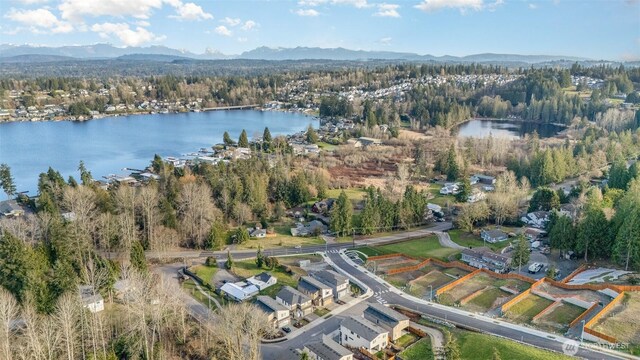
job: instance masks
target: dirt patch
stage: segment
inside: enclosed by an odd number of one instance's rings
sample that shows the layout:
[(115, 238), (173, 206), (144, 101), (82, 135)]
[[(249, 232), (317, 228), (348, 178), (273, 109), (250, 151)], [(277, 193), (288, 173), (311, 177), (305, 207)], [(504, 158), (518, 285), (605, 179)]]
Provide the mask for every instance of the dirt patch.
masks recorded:
[(541, 327), (549, 329), (553, 331), (565, 331), (568, 329), (568, 325), (587, 309), (585, 309), (568, 303), (562, 303), (535, 321)]
[(453, 304), (459, 301), (465, 297), (481, 289), (492, 284), (496, 280), (485, 273), (479, 273), (454, 287), (450, 290), (440, 295), (441, 302), (445, 303), (449, 303)]
[(587, 290), (567, 290), (557, 287), (545, 282), (543, 283), (534, 290), (538, 291), (545, 292), (555, 297), (566, 297), (571, 296), (590, 303), (597, 302), (602, 302), (606, 304), (612, 299), (606, 295), (599, 293), (595, 291)]
[(471, 311), (481, 312), (485, 312), (495, 308), (501, 305), (507, 301), (513, 295), (500, 289), (495, 287), (489, 286), (483, 290), (476, 296), (464, 305), (462, 307)]
[(430, 297), (429, 291), (435, 292), (439, 288), (455, 280), (455, 279), (437, 270), (433, 270), (428, 273), (418, 278), (409, 282), (410, 292), (415, 295), (421, 297)]

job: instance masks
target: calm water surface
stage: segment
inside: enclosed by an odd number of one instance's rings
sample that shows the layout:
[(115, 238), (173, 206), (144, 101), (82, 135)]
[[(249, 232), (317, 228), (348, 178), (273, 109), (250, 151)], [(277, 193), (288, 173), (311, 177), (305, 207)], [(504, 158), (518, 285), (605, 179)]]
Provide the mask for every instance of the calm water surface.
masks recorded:
[(527, 134), (531, 134), (535, 129), (541, 138), (546, 138), (555, 136), (558, 132), (562, 131), (565, 127), (551, 124), (541, 124), (528, 122), (509, 120), (497, 120), (475, 119), (460, 125), (457, 129), (458, 137), (469, 137), (484, 138), (488, 136), (513, 139), (522, 138)]
[(222, 142), (223, 134), (226, 130), (235, 141), (245, 128), (249, 137), (261, 136), (265, 127), (269, 127), (273, 136), (291, 134), (304, 130), (311, 124), (317, 129), (319, 120), (301, 114), (278, 112), (263, 112), (252, 110), (237, 111), (221, 111), (193, 113), (142, 115), (114, 117), (84, 122), (25, 122), (0, 124), (0, 163), (6, 163), (11, 167), (18, 191), (29, 191), (29, 195), (36, 195), (38, 175), (50, 166), (61, 172), (65, 179), (71, 174), (79, 181), (78, 165), (81, 159), (97, 180), (108, 174), (124, 174), (123, 167), (142, 169), (148, 165), (156, 153), (162, 156), (180, 156)]

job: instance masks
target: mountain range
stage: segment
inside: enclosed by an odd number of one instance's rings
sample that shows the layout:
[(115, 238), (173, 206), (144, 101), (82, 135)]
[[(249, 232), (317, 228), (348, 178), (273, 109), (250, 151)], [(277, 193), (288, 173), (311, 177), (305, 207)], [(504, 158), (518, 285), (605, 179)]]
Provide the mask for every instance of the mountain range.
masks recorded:
[(334, 60), (347, 61), (390, 60), (452, 62), (501, 63), (513, 63), (532, 64), (559, 61), (591, 61), (587, 58), (568, 56), (535, 55), (497, 54), (489, 53), (477, 54), (460, 57), (447, 55), (443, 56), (421, 55), (414, 53), (383, 51), (375, 51), (353, 50), (342, 48), (297, 47), (293, 48), (279, 48), (261, 47), (235, 55), (226, 55), (216, 50), (208, 49), (201, 55), (184, 50), (173, 49), (165, 46), (131, 47), (120, 48), (109, 44), (101, 44), (53, 47), (25, 45), (0, 44), (0, 62), (49, 62), (75, 60), (100, 59), (117, 59), (157, 61), (194, 60), (213, 60), (234, 59), (279, 61), (288, 60)]

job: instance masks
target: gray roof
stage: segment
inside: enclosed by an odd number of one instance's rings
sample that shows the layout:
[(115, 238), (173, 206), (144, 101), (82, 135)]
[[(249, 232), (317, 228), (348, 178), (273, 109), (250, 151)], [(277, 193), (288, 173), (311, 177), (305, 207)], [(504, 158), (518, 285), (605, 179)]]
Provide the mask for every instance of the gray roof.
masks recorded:
[(326, 284), (331, 286), (335, 286), (343, 284), (349, 281), (348, 280), (347, 277), (341, 275), (331, 270), (323, 270), (312, 274), (313, 277)]
[(318, 357), (318, 359), (327, 360), (339, 360), (343, 357), (352, 354), (352, 352), (342, 346), (327, 336), (323, 336), (323, 340), (319, 342), (314, 342), (305, 344), (306, 348)]
[(257, 299), (257, 305), (261, 308), (266, 312), (285, 311), (289, 310), (269, 296), (258, 296)]
[(403, 314), (385, 306), (381, 304), (377, 303), (370, 303), (365, 311), (365, 312), (369, 313), (383, 321), (388, 323), (393, 322), (399, 322), (409, 320), (409, 318)]
[(289, 286), (285, 286), (277, 293), (276, 297), (281, 299), (289, 304), (300, 304), (312, 301), (311, 299), (297, 290)]
[(496, 238), (508, 237), (507, 233), (499, 229), (491, 229), (487, 230), (483, 230), (483, 232), (489, 236), (491, 238), (498, 239)]
[(372, 322), (361, 317), (353, 316), (346, 318), (341, 322), (341, 326), (343, 326), (363, 338), (369, 341), (374, 339), (381, 334), (388, 333), (388, 331), (373, 323)]
[(22, 210), (22, 209), (16, 200), (8, 200), (4, 201), (0, 201), (0, 213), (9, 213), (13, 211), (18, 211)]
[(299, 284), (299, 286), (303, 287), (312, 291), (318, 291), (324, 289), (331, 289), (331, 288), (318, 280), (312, 277), (308, 276), (304, 276), (300, 279)]
[(262, 272), (262, 273), (255, 275), (254, 278), (263, 282), (268, 282), (271, 277), (272, 279), (272, 275), (266, 272)]

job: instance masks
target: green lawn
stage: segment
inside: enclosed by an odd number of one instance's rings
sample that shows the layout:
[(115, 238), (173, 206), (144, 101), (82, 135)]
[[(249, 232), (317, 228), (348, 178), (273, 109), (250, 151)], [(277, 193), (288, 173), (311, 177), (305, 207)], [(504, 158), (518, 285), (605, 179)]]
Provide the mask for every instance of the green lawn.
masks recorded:
[(403, 335), (395, 341), (395, 345), (405, 348), (406, 347), (410, 344), (414, 342), (418, 339), (417, 335), (416, 335), (412, 333), (408, 333)]
[(530, 294), (510, 308), (505, 315), (508, 318), (516, 322), (527, 323), (531, 321), (533, 317), (550, 305), (552, 301), (541, 297), (536, 295)]
[(322, 317), (330, 312), (328, 309), (324, 308), (317, 308), (314, 312), (317, 316)]
[(431, 235), (426, 237), (403, 242), (385, 245), (377, 247), (376, 248), (389, 253), (401, 253), (409, 256), (426, 259), (427, 258), (435, 258), (443, 260), (447, 260), (448, 257), (459, 252), (457, 249), (445, 248), (440, 245), (437, 236)]
[[(235, 261), (231, 272), (232, 272), (239, 277), (246, 278), (256, 275), (264, 271), (268, 272), (277, 278), (278, 280), (276, 284), (260, 292), (260, 294), (274, 297), (281, 288), (287, 285), (297, 288), (297, 279), (296, 275), (307, 275), (301, 269), (293, 266), (289, 267), (295, 272), (291, 273), (288, 273), (285, 266), (281, 265), (275, 269), (271, 270), (264, 268), (259, 269), (252, 258), (251, 260)], [(296, 273), (297, 270), (300, 273)]]
[(430, 337), (426, 337), (418, 341), (402, 352), (400, 354), (403, 360), (421, 360), (434, 359), (434, 354), (432, 348)]
[[(193, 280), (192, 279), (188, 279), (181, 284), (183, 290), (190, 294), (194, 298), (199, 302), (203, 304), (213, 310), (217, 309), (215, 303), (208, 301), (210, 300), (197, 289)], [(202, 287), (201, 288), (212, 297), (217, 299), (220, 303), (224, 305), (226, 301), (212, 291), (208, 291), (206, 288)]]
[(518, 360), (568, 360), (572, 358), (559, 353), (552, 352), (525, 345), (501, 338), (488, 335), (464, 331), (454, 331), (456, 336), (462, 353), (462, 359), (467, 359), (471, 360), (480, 359), (491, 359), (495, 348), (499, 352), (501, 359)]
[(338, 198), (343, 190), (349, 199), (353, 201), (362, 201), (366, 193), (363, 189), (357, 188), (348, 188), (346, 189), (330, 189), (326, 192), (328, 198)]
[(324, 142), (319, 142), (318, 145), (321, 149), (329, 151), (332, 151), (334, 150), (339, 146), (331, 144)]
[(448, 231), (450, 238), (456, 243), (462, 246), (469, 247), (479, 247), (484, 246), (488, 247), (494, 251), (498, 251), (505, 247), (509, 245), (509, 241), (505, 241), (500, 243), (496, 243), (494, 244), (486, 242), (486, 243), (478, 236), (472, 234), (460, 229), (454, 229), (449, 231)]
[(540, 320), (551, 322), (564, 326), (568, 326), (569, 323), (575, 319), (586, 310), (576, 305), (567, 303), (563, 303), (555, 308), (550, 312), (543, 316)]
[(196, 265), (188, 269), (194, 273), (206, 284), (213, 286), (212, 281), (212, 279), (215, 274), (218, 270), (218, 268), (216, 267), (211, 267), (204, 265)]
[(294, 226), (294, 222), (289, 220), (290, 221), (284, 221), (270, 225), (273, 229), (275, 233), (275, 236), (270, 236), (265, 238), (257, 239), (254, 238), (249, 240), (242, 244), (237, 245), (237, 249), (257, 249), (259, 245), (264, 249), (283, 247), (293, 247), (299, 245), (320, 245), (326, 243), (320, 237), (295, 237), (291, 235), (290, 229)]
[(501, 290), (498, 288), (490, 288), (485, 290), (479, 295), (474, 298), (466, 304), (474, 308), (474, 310), (485, 312), (492, 308), (496, 300), (500, 297), (505, 297), (511, 295), (511, 294)]

